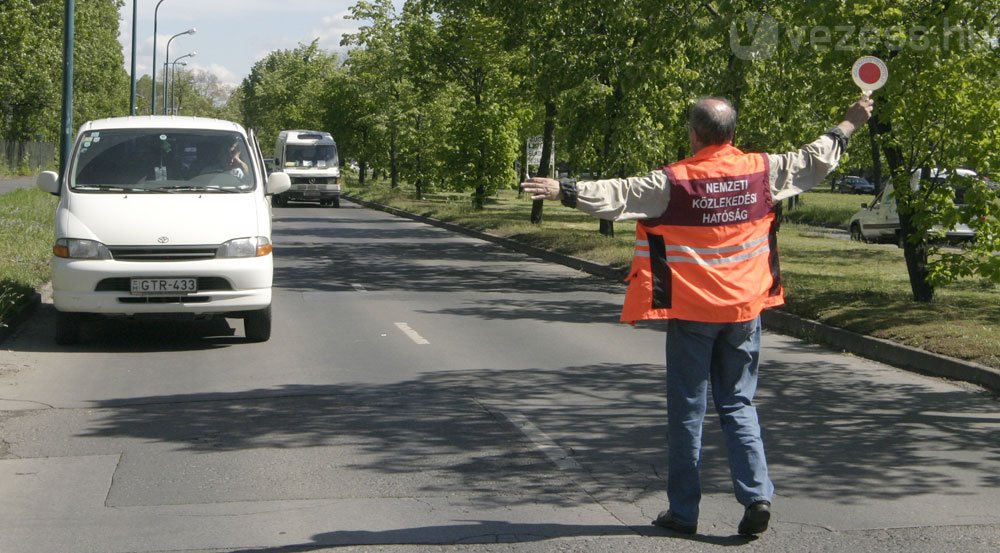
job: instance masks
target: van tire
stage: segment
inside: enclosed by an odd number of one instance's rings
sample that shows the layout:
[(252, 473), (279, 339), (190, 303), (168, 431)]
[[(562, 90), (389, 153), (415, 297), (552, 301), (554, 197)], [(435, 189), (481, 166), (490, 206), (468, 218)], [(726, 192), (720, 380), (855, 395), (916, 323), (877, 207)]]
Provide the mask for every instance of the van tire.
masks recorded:
[(80, 315), (77, 313), (56, 311), (55, 341), (57, 345), (73, 345), (79, 343), (80, 331)]
[(854, 241), (865, 242), (865, 239), (861, 231), (861, 228), (859, 223), (856, 222), (851, 225), (850, 230), (850, 238)]
[(332, 199), (332, 204), (334, 208), (339, 208), (340, 206), (340, 198), (338, 197), (336, 197)]
[(265, 342), (269, 340), (271, 333), (272, 324), (271, 307), (269, 306), (261, 310), (250, 312), (243, 317), (246, 339), (251, 342)]

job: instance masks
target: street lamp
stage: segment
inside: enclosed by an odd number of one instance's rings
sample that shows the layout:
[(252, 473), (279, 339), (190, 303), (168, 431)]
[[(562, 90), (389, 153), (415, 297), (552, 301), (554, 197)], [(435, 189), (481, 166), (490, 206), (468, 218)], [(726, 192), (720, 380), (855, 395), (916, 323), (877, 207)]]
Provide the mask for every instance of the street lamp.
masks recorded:
[[(167, 94), (168, 76), (167, 72), (168, 68), (168, 63), (164, 62), (164, 76), (163, 95), (164, 99), (163, 108), (163, 114), (167, 115)], [(168, 40), (165, 53), (166, 60), (169, 61), (169, 52), (170, 44), (174, 38), (184, 35), (192, 35), (196, 33), (196, 28), (192, 28), (177, 34), (170, 37)]]
[(156, 111), (155, 107), (156, 99), (156, 72), (157, 66), (156, 62), (157, 42), (157, 33), (158, 9), (164, 0), (159, 0), (154, 11), (154, 34), (153, 47), (152, 78), (151, 95), (150, 114), (153, 115)]
[(176, 65), (186, 66), (186, 62), (180, 62), (179, 60), (190, 57), (194, 57), (198, 54), (195, 51), (177, 58), (171, 63), (170, 97), (171, 113), (176, 116), (177, 112), (175, 91), (176, 73)]

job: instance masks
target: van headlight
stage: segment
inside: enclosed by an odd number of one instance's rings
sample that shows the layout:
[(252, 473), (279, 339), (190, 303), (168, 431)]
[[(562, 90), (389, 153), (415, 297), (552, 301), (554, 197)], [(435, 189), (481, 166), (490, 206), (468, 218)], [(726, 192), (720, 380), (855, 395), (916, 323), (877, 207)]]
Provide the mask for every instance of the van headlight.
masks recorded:
[(258, 236), (230, 240), (222, 244), (217, 251), (217, 258), (235, 258), (258, 257), (265, 256), (272, 253), (273, 247), (268, 237)]
[(93, 259), (108, 260), (112, 259), (112, 255), (105, 245), (97, 241), (85, 239), (59, 238), (53, 247), (53, 253), (56, 257), (72, 259)]

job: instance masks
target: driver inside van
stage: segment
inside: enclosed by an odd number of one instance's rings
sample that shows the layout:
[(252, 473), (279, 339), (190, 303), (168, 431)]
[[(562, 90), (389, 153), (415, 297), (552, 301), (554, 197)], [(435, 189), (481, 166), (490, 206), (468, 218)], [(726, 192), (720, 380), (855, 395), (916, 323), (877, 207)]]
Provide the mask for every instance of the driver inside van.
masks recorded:
[(242, 180), (249, 174), (249, 167), (240, 157), (241, 150), (239, 141), (235, 140), (227, 145), (223, 145), (217, 149), (214, 162), (205, 167), (201, 170), (201, 174), (226, 172)]

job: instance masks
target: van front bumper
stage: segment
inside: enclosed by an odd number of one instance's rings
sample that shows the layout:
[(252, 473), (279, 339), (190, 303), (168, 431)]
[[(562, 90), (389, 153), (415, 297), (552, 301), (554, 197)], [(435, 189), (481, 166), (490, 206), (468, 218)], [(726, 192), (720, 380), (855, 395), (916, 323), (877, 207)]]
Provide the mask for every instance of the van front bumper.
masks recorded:
[[(267, 255), (262, 257), (173, 262), (132, 262), (109, 260), (84, 260), (53, 257), (51, 263), (52, 272), (53, 304), (58, 311), (130, 316), (140, 314), (186, 313), (198, 316), (234, 313), (263, 309), (271, 304), (273, 272), (273, 256)], [(140, 295), (131, 293), (130, 284), (132, 278), (196, 278), (198, 283), (198, 291), (190, 294), (172, 295), (168, 294)]]

